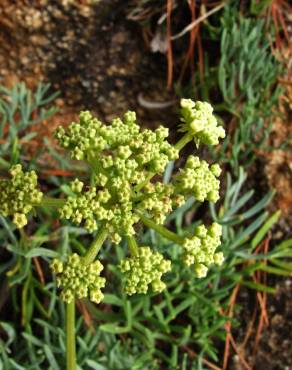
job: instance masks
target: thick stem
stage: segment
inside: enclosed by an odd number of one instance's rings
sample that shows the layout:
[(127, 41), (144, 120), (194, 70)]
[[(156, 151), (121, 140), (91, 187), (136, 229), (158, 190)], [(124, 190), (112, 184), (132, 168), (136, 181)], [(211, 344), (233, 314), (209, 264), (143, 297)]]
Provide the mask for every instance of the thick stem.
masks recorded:
[(140, 218), (144, 225), (154, 230), (161, 235), (174, 242), (181, 245), (183, 242), (183, 238), (172, 232), (166, 228), (161, 225), (158, 225), (153, 221), (140, 213), (139, 214)]
[(175, 144), (175, 148), (179, 151), (187, 144), (192, 140), (192, 136), (189, 135), (189, 133), (187, 133)]
[(43, 206), (57, 208), (63, 207), (66, 202), (66, 199), (62, 199), (46, 197), (43, 197), (43, 198), (40, 204), (35, 205), (38, 206)]
[(66, 338), (67, 348), (67, 352), (66, 356), (67, 362), (67, 370), (76, 370), (76, 354), (75, 333), (75, 299), (73, 299), (68, 305), (67, 303), (66, 312), (66, 330), (67, 334)]
[(135, 238), (130, 236), (129, 236), (125, 239), (127, 239), (128, 247), (129, 245), (130, 252), (132, 256), (137, 256), (138, 254), (138, 246)]
[(84, 257), (84, 262), (87, 266), (88, 265), (93, 262), (101, 247), (105, 240), (107, 236), (107, 232), (105, 229), (101, 229), (97, 234), (91, 245), (86, 254)]

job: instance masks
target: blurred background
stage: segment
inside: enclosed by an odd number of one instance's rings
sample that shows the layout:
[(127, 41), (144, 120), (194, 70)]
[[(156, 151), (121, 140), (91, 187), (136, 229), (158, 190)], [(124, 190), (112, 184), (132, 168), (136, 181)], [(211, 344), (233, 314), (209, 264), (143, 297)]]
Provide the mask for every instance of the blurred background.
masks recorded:
[[(140, 369), (284, 369), (292, 369), (291, 335), (292, 331), (291, 202), (291, 56), (292, 14), (289, 2), (284, 0), (217, 1), (201, 0), (64, 0), (14, 1), (2, 0), (0, 4), (0, 177), (5, 176), (11, 164), (20, 162), (39, 173), (43, 191), (57, 195), (56, 186), (66, 193), (66, 182), (78, 174), (85, 177), (83, 167), (64, 156), (53, 137), (54, 130), (60, 124), (65, 126), (77, 119), (81, 110), (90, 110), (103, 121), (109, 122), (129, 109), (136, 111), (140, 126), (154, 128), (162, 124), (170, 128), (170, 141), (178, 140), (179, 101), (182, 97), (210, 102), (228, 134), (219, 147), (211, 150), (200, 149), (200, 156), (222, 164), (222, 202), (216, 206), (198, 205), (191, 201), (168, 220), (168, 226), (180, 233), (184, 227), (191, 229), (198, 219), (215, 219), (224, 225), (223, 250), (227, 261), (221, 271), (216, 268), (200, 283), (186, 270), (182, 275), (178, 261), (168, 283), (168, 291), (159, 297), (153, 296), (126, 298), (115, 279), (120, 275), (114, 266), (124, 253), (122, 245), (113, 250), (109, 244), (102, 254), (111, 280), (104, 304), (99, 306), (79, 301), (78, 358), (80, 369), (117, 370)], [(14, 231), (14, 225), (1, 217), (0, 242), (0, 369), (64, 369), (64, 307), (56, 298), (56, 292), (48, 266), (52, 253), (37, 250), (42, 247), (63, 254), (67, 245), (80, 251), (87, 236), (84, 230), (61, 225), (44, 210), (40, 219), (34, 220), (28, 229), (29, 238)], [(158, 247), (176, 261), (178, 253), (176, 247), (150, 232), (142, 233), (141, 240)], [(185, 155), (195, 151), (191, 146), (186, 148)]]

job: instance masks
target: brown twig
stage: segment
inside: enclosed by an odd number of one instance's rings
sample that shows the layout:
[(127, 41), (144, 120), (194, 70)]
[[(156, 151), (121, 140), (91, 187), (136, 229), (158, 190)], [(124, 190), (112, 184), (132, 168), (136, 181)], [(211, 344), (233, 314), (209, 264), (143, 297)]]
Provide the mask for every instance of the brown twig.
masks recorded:
[(252, 367), (247, 363), (245, 359), (242, 355), (238, 349), (235, 341), (231, 333), (230, 334), (230, 341), (233, 348), (236, 353), (237, 354), (240, 361), (245, 368), (247, 370), (252, 370)]
[(173, 55), (172, 50), (171, 31), (171, 22), (172, 4), (172, 0), (167, 0), (167, 5), (166, 3), (167, 11), (167, 43), (168, 47), (167, 48), (167, 62), (168, 66), (167, 83), (167, 88), (171, 88), (173, 79)]
[(254, 327), (257, 316), (258, 308), (258, 301), (256, 301), (256, 304), (253, 313), (251, 321), (249, 323), (248, 327), (246, 331), (245, 336), (241, 345), (244, 350), (253, 332)]
[(81, 313), (84, 319), (84, 321), (87, 327), (93, 331), (94, 331), (94, 327), (93, 325), (92, 318), (86, 306), (81, 300), (76, 300), (77, 306)]
[[(261, 306), (261, 314), (259, 322), (257, 329), (254, 346), (253, 351), (253, 358), (256, 355), (261, 337), (263, 331), (264, 325), (268, 326), (269, 324), (266, 306), (267, 300), (267, 293), (263, 291), (263, 295), (261, 298), (261, 302), (259, 299), (259, 302)], [(261, 245), (262, 248), (264, 253), (267, 254), (268, 252), (270, 238), (268, 236)], [(267, 275), (265, 271), (263, 274), (263, 284), (267, 284)], [(266, 259), (263, 263), (267, 264)]]
[(200, 79), (201, 83), (203, 83), (204, 77), (204, 67), (203, 52), (202, 41), (201, 34), (199, 32), (199, 27), (201, 26), (198, 26), (198, 51), (199, 63)]
[(33, 261), (35, 265), (36, 269), (37, 272), (41, 283), (44, 285), (45, 285), (45, 280), (43, 272), (39, 261), (37, 257), (33, 257)]
[(228, 317), (229, 319), (225, 324), (225, 328), (227, 333), (225, 342), (225, 346), (223, 360), (223, 364), (222, 369), (225, 370), (227, 369), (229, 356), (230, 354), (230, 348), (231, 328), (231, 318), (233, 317), (233, 313), (234, 307), (239, 290), (240, 286), (239, 282), (234, 288), (230, 298), (229, 307)]
[(177, 39), (181, 37), (185, 34), (190, 31), (200, 23), (216, 12), (218, 11), (226, 5), (226, 3), (224, 2), (222, 3), (216, 7), (215, 7), (208, 12), (207, 12), (203, 15), (187, 26), (180, 32), (177, 34), (172, 36), (171, 39), (173, 40)]

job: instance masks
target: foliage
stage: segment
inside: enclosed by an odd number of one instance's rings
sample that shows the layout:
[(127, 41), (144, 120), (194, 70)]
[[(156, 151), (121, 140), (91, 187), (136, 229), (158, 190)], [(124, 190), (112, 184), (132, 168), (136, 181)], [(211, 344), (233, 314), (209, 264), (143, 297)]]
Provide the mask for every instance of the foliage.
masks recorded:
[[(234, 114), (235, 130), (232, 135), (227, 137), (223, 147), (225, 151), (220, 153), (221, 158), (227, 160), (237, 174), (240, 166), (244, 162), (246, 167), (255, 159), (256, 151), (264, 147), (268, 139), (274, 114), (273, 108), (277, 103), (282, 89), (277, 83), (277, 77), (280, 73), (280, 66), (270, 49), (270, 42), (266, 35), (265, 24), (264, 20), (247, 18), (239, 16), (237, 21), (236, 13), (226, 10), (222, 18), (221, 51), (221, 57), (218, 69), (218, 82), (224, 101), (219, 108)], [(231, 151), (228, 157), (227, 151)]]
[[(275, 32), (272, 25), (268, 26), (265, 19), (255, 18), (250, 14), (241, 14), (235, 1), (224, 6), (220, 16), (210, 18), (204, 26), (205, 37), (212, 47), (218, 49), (218, 59), (210, 57), (208, 50), (204, 54), (204, 69), (203, 80), (199, 69), (194, 75), (194, 80), (182, 87), (177, 86), (177, 94), (184, 96), (218, 102), (214, 105), (215, 113), (224, 119), (227, 135), (220, 149), (216, 148), (213, 152), (213, 157), (226, 164), (233, 174), (238, 175), (240, 166), (248, 167), (254, 162), (260, 152), (270, 148), (268, 140), (275, 115), (279, 114), (275, 108), (283, 89), (278, 82), (278, 78), (283, 72), (283, 66), (277, 58), (277, 53), (272, 52), (275, 39)], [(269, 32), (267, 37), (267, 28)]]
[[(123, 245), (117, 246), (114, 254), (110, 245), (101, 252), (101, 259), (106, 262), (111, 275), (110, 284), (107, 288), (103, 306), (95, 306), (87, 302), (80, 301), (80, 308), (87, 319), (89, 311), (93, 321), (85, 322), (80, 318), (77, 327), (79, 349), (77, 355), (80, 369), (123, 369), (127, 368), (140, 369), (159, 369), (163, 364), (169, 368), (198, 369), (204, 358), (208, 357), (214, 361), (218, 360), (217, 348), (218, 342), (224, 340), (225, 334), (222, 328), (228, 318), (223, 314), (228, 304), (231, 291), (237, 283), (261, 291), (274, 292), (273, 288), (254, 283), (252, 276), (255, 271), (260, 270), (283, 275), (291, 273), (291, 267), (285, 265), (284, 258), (292, 255), (291, 240), (274, 247), (267, 255), (253, 253), (279, 217), (278, 213), (270, 218), (264, 208), (272, 198), (274, 193), (270, 193), (258, 202), (253, 203), (254, 190), (242, 193), (245, 184), (246, 176), (241, 169), (239, 178), (233, 183), (230, 174), (224, 201), (219, 208), (211, 207), (213, 217), (223, 224), (223, 241), (222, 250), (225, 256), (224, 268), (213, 267), (205, 279), (197, 280), (189, 269), (183, 268), (179, 259), (179, 246), (156, 233), (149, 231), (140, 235), (141, 242), (162, 250), (173, 261), (173, 268), (166, 281), (167, 287), (160, 298), (151, 294), (126, 297), (120, 282), (120, 272), (116, 265), (116, 261), (125, 257), (125, 249)], [(15, 302), (25, 324), (23, 339), (15, 337), (1, 344), (6, 351), (2, 359), (6, 370), (17, 368), (22, 369), (63, 368), (65, 348), (63, 326), (65, 320), (63, 303), (57, 301), (55, 283), (40, 284), (36, 268), (32, 261), (33, 256), (44, 255), (46, 250), (34, 243), (49, 242), (51, 246), (56, 239), (60, 239), (57, 252), (65, 254), (66, 246), (71, 245), (74, 250), (78, 251), (84, 230), (80, 228), (63, 227), (56, 234), (49, 235), (44, 226), (31, 237), (34, 246), (24, 255), (23, 236), (18, 242), (18, 246), (13, 249), (14, 253), (4, 271), (10, 270), (7, 275), (14, 296), (21, 281), (23, 293), (22, 307)], [(186, 212), (196, 208), (196, 204), (192, 200), (168, 219), (175, 224), (179, 236), (186, 232), (183, 226)], [(4, 323), (3, 330), (13, 333), (16, 329), (9, 323)], [(195, 347), (198, 356), (195, 360), (186, 349)], [(20, 256), (22, 262), (18, 263), (14, 256)], [(15, 351), (21, 343), (22, 351)], [(8, 239), (4, 245), (10, 249)], [(196, 223), (188, 226), (191, 231)], [(28, 269), (26, 261), (31, 261)], [(246, 220), (250, 225), (245, 228)], [(170, 356), (165, 355), (166, 348)], [(12, 233), (11, 226), (7, 228)], [(263, 261), (268, 260), (268, 266)], [(48, 250), (52, 254), (56, 252)]]
[(53, 100), (59, 95), (58, 93), (48, 94), (50, 88), (50, 84), (39, 83), (34, 93), (23, 83), (17, 83), (11, 90), (0, 85), (0, 113), (1, 117), (0, 124), (0, 140), (4, 140), (0, 148), (1, 164), (7, 167), (9, 166), (8, 162), (4, 159), (11, 156), (11, 162), (16, 163), (19, 159), (19, 151), (21, 147), (20, 139), (22, 143), (30, 141), (37, 134), (29, 131), (30, 128), (55, 114), (57, 110), (55, 107), (50, 107)]

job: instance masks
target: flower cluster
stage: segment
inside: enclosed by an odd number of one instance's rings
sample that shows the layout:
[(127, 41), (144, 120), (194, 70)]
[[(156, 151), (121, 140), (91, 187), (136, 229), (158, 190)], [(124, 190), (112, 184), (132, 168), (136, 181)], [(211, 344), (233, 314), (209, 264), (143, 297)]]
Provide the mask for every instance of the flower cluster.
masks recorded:
[(193, 156), (189, 156), (186, 162), (185, 166), (175, 177), (176, 187), (176, 191), (187, 196), (192, 196), (198, 201), (202, 202), (206, 199), (212, 202), (216, 202), (219, 198), (220, 181), (216, 178), (220, 176), (221, 170), (218, 164), (214, 164), (209, 167), (208, 163), (206, 161), (202, 161), (197, 157)]
[(223, 256), (222, 252), (216, 252), (217, 247), (220, 245), (220, 239), (222, 232), (222, 227), (218, 223), (214, 223), (208, 228), (203, 225), (196, 227), (193, 237), (185, 239), (183, 243), (183, 259), (184, 263), (188, 266), (194, 265), (194, 270), (197, 277), (201, 278), (206, 276), (208, 269), (208, 265), (214, 264), (221, 265), (223, 261)]
[[(220, 173), (219, 165), (213, 165), (210, 170), (207, 163), (195, 157), (190, 157), (184, 170), (181, 171), (173, 185), (149, 181), (154, 174), (162, 174), (168, 162), (178, 158), (178, 149), (167, 142), (168, 129), (162, 126), (154, 131), (148, 130), (141, 131), (134, 112), (127, 112), (122, 120), (118, 118), (113, 120), (110, 125), (105, 125), (86, 111), (80, 113), (80, 119), (78, 123), (73, 122), (66, 131), (62, 126), (57, 129), (56, 136), (62, 146), (70, 151), (72, 158), (87, 161), (92, 167), (95, 174), (93, 183), (89, 188), (77, 179), (71, 185), (73, 195), (67, 198), (65, 205), (60, 210), (61, 217), (70, 220), (76, 224), (83, 223), (86, 229), (90, 232), (97, 230), (100, 225), (106, 228), (113, 242), (118, 243), (123, 236), (131, 236), (135, 234), (134, 226), (139, 220), (138, 212), (145, 213), (158, 224), (162, 224), (174, 207), (182, 205), (185, 201), (187, 196), (194, 195), (197, 200), (201, 201), (205, 199), (216, 201), (219, 196), (219, 182), (216, 178)], [(224, 129), (217, 126), (216, 120), (212, 114), (212, 107), (207, 103), (195, 102), (183, 99), (181, 103), (184, 123), (182, 131), (187, 131), (197, 139), (203, 142), (214, 143), (219, 137), (223, 137)], [(198, 127), (194, 132), (194, 121)]]
[(80, 299), (82, 298), (89, 297), (92, 302), (100, 303), (103, 298), (103, 294), (101, 290), (105, 285), (105, 278), (101, 277), (100, 274), (103, 269), (103, 265), (98, 260), (88, 265), (85, 264), (81, 256), (75, 253), (70, 255), (67, 261), (63, 263), (60, 260), (56, 259), (52, 262), (51, 267), (53, 271), (57, 276), (57, 286), (63, 288), (60, 297), (64, 302), (69, 303), (76, 297)]
[(183, 123), (181, 126), (181, 132), (187, 132), (193, 137), (196, 144), (198, 145), (201, 143), (209, 145), (217, 145), (219, 142), (219, 138), (225, 138), (225, 131), (222, 127), (217, 125), (217, 120), (213, 114), (213, 110), (212, 106), (208, 103), (199, 101), (195, 102), (190, 99), (181, 99), (181, 114)]
[(150, 247), (144, 246), (138, 248), (137, 254), (129, 258), (123, 259), (120, 264), (119, 267), (124, 276), (124, 290), (128, 295), (132, 295), (136, 293), (147, 293), (150, 283), (154, 292), (161, 292), (165, 287), (165, 283), (161, 281), (162, 275), (170, 270), (171, 266), (171, 262), (169, 260), (165, 260), (161, 254), (157, 252), (153, 252)]
[(168, 134), (168, 129), (161, 126), (154, 131), (148, 130), (141, 131), (136, 122), (136, 116), (134, 112), (127, 112), (122, 120), (114, 119), (111, 125), (104, 125), (88, 112), (81, 112), (80, 117), (80, 122), (71, 124), (66, 132), (62, 126), (56, 131), (56, 136), (63, 147), (69, 149), (73, 158), (86, 160), (95, 171), (94, 184), (85, 190), (83, 185), (79, 180), (75, 180), (71, 186), (74, 196), (68, 198), (66, 203), (61, 210), (61, 217), (68, 219), (77, 224), (84, 222), (85, 227), (91, 232), (97, 229), (101, 222), (108, 231), (113, 242), (119, 242), (122, 236), (131, 236), (135, 233), (133, 225), (139, 221), (136, 210), (145, 211), (158, 222), (162, 223), (165, 217), (179, 201), (177, 195), (173, 195), (173, 187), (160, 183), (153, 185), (146, 180), (154, 174), (162, 174), (168, 162), (178, 158), (178, 150), (166, 141)]
[(41, 202), (43, 194), (37, 188), (37, 174), (33, 171), (27, 172), (23, 172), (21, 164), (18, 164), (11, 167), (10, 171), (11, 179), (0, 179), (0, 213), (4, 216), (13, 216), (13, 221), (18, 228), (21, 228), (27, 224), (27, 219), (26, 215), (32, 210), (33, 206), (38, 204)]

